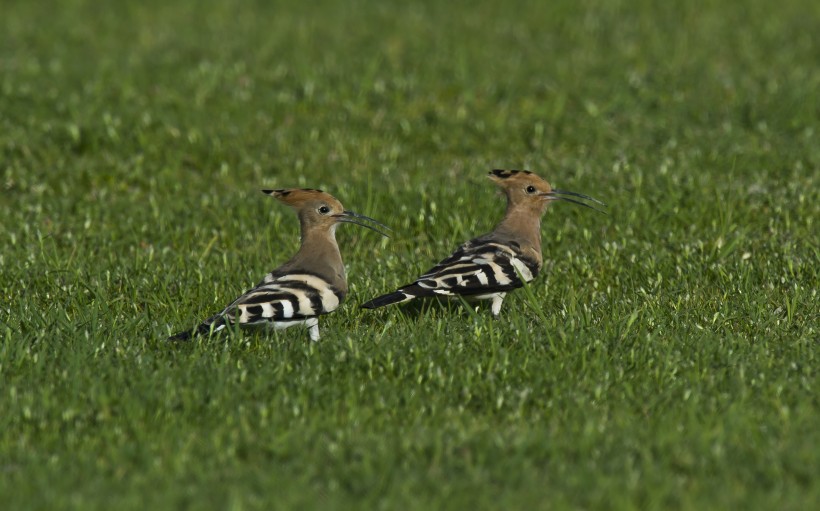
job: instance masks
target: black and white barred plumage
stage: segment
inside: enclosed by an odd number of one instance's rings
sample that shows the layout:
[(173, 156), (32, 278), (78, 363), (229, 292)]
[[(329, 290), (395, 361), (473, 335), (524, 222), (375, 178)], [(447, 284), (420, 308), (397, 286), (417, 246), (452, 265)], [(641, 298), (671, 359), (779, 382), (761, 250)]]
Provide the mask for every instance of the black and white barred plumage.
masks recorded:
[(411, 284), (400, 288), (395, 292), (378, 297), (362, 305), (365, 308), (376, 308), (417, 298), (436, 296), (461, 296), (479, 299), (489, 299), (493, 300), (492, 311), (493, 315), (498, 315), (502, 301), (508, 291), (521, 287), (532, 280), (539, 274), (541, 267), (540, 261), (526, 255), (518, 242), (509, 240), (502, 241), (489, 234), (469, 241), (460, 246), (454, 253), (427, 271)]
[[(207, 319), (196, 328), (196, 334), (206, 335), (236, 324), (243, 326), (266, 326), (279, 329), (302, 324), (310, 329), (311, 340), (318, 340), (318, 316), (332, 312), (337, 309), (344, 299), (347, 292), (338, 288), (318, 275), (305, 272), (297, 273), (274, 271), (269, 274), (255, 287), (241, 296), (221, 312)], [(191, 338), (192, 332), (184, 331), (170, 338), (174, 340), (186, 340)]]

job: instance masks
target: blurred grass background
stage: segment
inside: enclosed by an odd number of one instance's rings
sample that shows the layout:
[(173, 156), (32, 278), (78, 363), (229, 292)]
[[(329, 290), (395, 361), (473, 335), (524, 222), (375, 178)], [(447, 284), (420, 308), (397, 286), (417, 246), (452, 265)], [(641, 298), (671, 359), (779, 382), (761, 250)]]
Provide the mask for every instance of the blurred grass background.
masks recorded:
[[(818, 505), (818, 236), (819, 6), (808, 0), (662, 3), (653, 1), (355, 2), (93, 2), (4, 2), (0, 25), (0, 298), (0, 506), (4, 509), (216, 508), (809, 509)], [(312, 345), (303, 331), (223, 337), (170, 347), (162, 339), (215, 311), (295, 251), (299, 230), (292, 213), (258, 192), (264, 187), (322, 187), (353, 209), (393, 226), (391, 241), (350, 226), (338, 230), (352, 291), (344, 307), (321, 321), (323, 341)], [(607, 218), (561, 203), (543, 219), (545, 272), (533, 285), (508, 297), (501, 322), (456, 303), (364, 312), (356, 304), (407, 282), (465, 240), (490, 229), (504, 208), (484, 174), (493, 168), (529, 168), (559, 187), (590, 194), (611, 204)]]

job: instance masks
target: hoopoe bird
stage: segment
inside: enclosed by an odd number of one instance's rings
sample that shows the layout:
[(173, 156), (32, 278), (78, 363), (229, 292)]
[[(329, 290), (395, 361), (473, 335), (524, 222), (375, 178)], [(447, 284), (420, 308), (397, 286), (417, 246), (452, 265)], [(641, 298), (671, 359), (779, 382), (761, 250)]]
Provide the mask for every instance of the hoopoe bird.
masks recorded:
[(389, 230), (386, 226), (371, 218), (345, 209), (337, 199), (321, 190), (311, 189), (277, 189), (262, 191), (294, 209), (298, 216), (301, 228), (301, 243), (298, 252), (280, 267), (267, 274), (261, 282), (235, 300), (221, 311), (202, 322), (192, 331), (184, 331), (170, 337), (169, 340), (187, 340), (196, 335), (205, 335), (237, 324), (241, 326), (267, 326), (279, 329), (301, 324), (308, 328), (311, 341), (320, 340), (318, 316), (335, 311), (345, 298), (348, 288), (343, 262), (335, 237), (335, 232), (339, 223), (351, 223), (366, 227), (388, 238), (384, 232), (363, 222), (369, 221)]
[(560, 200), (575, 203), (597, 211), (604, 212), (578, 199), (584, 199), (605, 206), (601, 201), (582, 194), (552, 188), (548, 182), (529, 171), (495, 169), (487, 175), (505, 193), (507, 204), (505, 216), (493, 231), (464, 243), (451, 255), (430, 269), (413, 282), (393, 292), (368, 301), (362, 307), (371, 309), (424, 297), (439, 296), (450, 297), (457, 296), (482, 300), (491, 299), (491, 312), (494, 318), (499, 316), (503, 300), (508, 292), (533, 280), (539, 273), (542, 267), (540, 220), (549, 202)]

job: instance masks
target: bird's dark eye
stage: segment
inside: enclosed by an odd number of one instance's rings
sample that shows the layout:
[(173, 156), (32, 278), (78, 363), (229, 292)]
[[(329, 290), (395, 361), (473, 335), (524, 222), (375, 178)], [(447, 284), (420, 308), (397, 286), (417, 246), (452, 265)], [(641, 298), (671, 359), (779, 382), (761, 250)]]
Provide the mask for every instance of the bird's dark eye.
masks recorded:
[(528, 187), (527, 185), (526, 192), (529, 194), (535, 193), (536, 192), (536, 188), (534, 186), (530, 185)]
[(327, 206), (321, 206), (318, 210), (319, 213), (323, 214), (327, 214), (330, 212), (330, 208)]

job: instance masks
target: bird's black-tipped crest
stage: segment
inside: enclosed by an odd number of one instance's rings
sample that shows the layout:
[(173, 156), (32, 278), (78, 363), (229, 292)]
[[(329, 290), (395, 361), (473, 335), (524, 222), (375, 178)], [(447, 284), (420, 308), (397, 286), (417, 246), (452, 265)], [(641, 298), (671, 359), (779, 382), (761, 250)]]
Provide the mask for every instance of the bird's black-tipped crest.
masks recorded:
[(306, 189), (265, 189), (261, 191), (266, 194), (271, 194), (275, 193), (280, 195), (282, 197), (286, 197), (290, 194), (295, 191), (314, 192), (320, 193), (324, 193), (324, 191), (320, 189), (304, 188)]
[(513, 176), (520, 173), (522, 174), (529, 175), (533, 172), (526, 170), (518, 170), (510, 169), (512, 170), (500, 169), (495, 169), (490, 172), (490, 174), (495, 176), (499, 178), (505, 179)]

